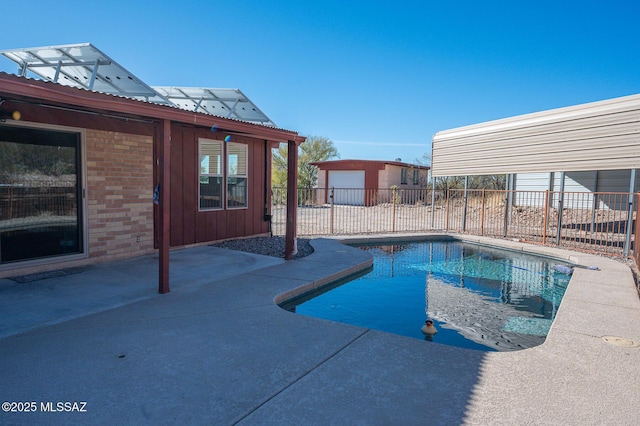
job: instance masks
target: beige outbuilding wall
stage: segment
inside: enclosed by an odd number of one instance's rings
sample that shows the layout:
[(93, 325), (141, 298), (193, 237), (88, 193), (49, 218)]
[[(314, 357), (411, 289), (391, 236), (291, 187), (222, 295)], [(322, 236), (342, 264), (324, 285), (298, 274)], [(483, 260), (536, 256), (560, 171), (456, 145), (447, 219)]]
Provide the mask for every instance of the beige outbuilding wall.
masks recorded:
[(634, 169), (640, 167), (640, 94), (524, 115), (438, 132), (433, 138), (431, 171), (433, 176), (453, 176), (543, 172)]

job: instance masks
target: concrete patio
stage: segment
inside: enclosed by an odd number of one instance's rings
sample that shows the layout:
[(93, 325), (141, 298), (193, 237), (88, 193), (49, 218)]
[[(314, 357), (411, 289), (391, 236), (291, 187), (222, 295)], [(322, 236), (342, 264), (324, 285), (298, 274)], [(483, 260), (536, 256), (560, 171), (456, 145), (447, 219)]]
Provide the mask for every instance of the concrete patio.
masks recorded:
[[(599, 271), (576, 268), (548, 338), (542, 346), (516, 352), (491, 353), (461, 349), (290, 313), (279, 308), (275, 302), (368, 267), (372, 263), (369, 253), (327, 239), (312, 240), (315, 253), (294, 262), (205, 246), (171, 252), (171, 294), (157, 295), (157, 259), (153, 256), (84, 268), (79, 273), (27, 283), (0, 280), (0, 366), (2, 402), (36, 402), (37, 412), (0, 413), (1, 424), (369, 424), (493, 424), (601, 424), (632, 425), (640, 420), (640, 406), (637, 402), (640, 373), (640, 347), (624, 345), (640, 341), (640, 303), (629, 268), (611, 259), (528, 245), (532, 251), (576, 261), (579, 265), (600, 267)], [(86, 402), (85, 412), (42, 412), (49, 402)], [(500, 241), (514, 250), (524, 249), (522, 243)], [(465, 240), (495, 244), (494, 240), (472, 237)], [(604, 336), (620, 337), (612, 343), (605, 342)]]

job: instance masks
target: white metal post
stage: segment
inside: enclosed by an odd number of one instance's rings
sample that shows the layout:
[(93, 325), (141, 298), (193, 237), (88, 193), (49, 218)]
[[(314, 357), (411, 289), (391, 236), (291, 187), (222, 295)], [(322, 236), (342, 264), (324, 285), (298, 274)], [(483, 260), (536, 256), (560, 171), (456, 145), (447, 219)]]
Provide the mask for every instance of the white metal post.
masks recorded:
[(462, 231), (465, 232), (466, 230), (467, 208), (469, 206), (467, 205), (468, 201), (468, 176), (465, 176), (464, 184), (463, 205), (463, 210), (462, 227)]
[(560, 245), (561, 234), (562, 228), (563, 204), (564, 199), (565, 179), (565, 173), (564, 171), (560, 173), (560, 183), (558, 205), (558, 219), (557, 226), (556, 245)]
[(431, 177), (432, 183), (432, 191), (431, 212), (431, 227), (432, 231), (434, 229), (435, 221), (435, 192), (436, 188), (435, 181), (435, 177), (433, 176)]
[[(635, 188), (636, 173), (636, 169), (631, 169), (630, 185), (629, 189), (628, 202), (628, 208), (627, 225), (625, 242), (624, 249), (624, 256), (628, 257), (630, 250), (631, 235), (632, 231), (633, 217), (633, 203)], [(636, 246), (636, 250), (638, 249)]]

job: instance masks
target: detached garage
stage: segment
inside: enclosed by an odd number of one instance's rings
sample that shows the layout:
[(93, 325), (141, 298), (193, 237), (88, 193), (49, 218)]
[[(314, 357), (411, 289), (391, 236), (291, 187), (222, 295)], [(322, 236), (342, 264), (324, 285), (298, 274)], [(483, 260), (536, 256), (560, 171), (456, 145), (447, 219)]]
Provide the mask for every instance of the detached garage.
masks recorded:
[(318, 167), (318, 204), (325, 204), (329, 202), (329, 198), (333, 188), (333, 204), (350, 205), (372, 205), (378, 202), (386, 202), (387, 192), (377, 192), (382, 189), (386, 190), (394, 186), (404, 189), (418, 189), (426, 187), (428, 176), (429, 167), (396, 161), (358, 160), (334, 160), (330, 161), (316, 162), (310, 164)]

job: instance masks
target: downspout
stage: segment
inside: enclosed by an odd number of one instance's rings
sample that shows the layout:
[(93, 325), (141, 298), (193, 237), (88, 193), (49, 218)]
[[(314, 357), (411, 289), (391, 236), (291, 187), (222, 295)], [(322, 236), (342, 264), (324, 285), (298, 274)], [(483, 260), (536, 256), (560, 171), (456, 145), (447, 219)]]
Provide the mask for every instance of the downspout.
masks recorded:
[(298, 153), (297, 144), (292, 140), (288, 140), (287, 168), (287, 208), (285, 246), (285, 260), (290, 260), (297, 252), (297, 228), (297, 173)]

